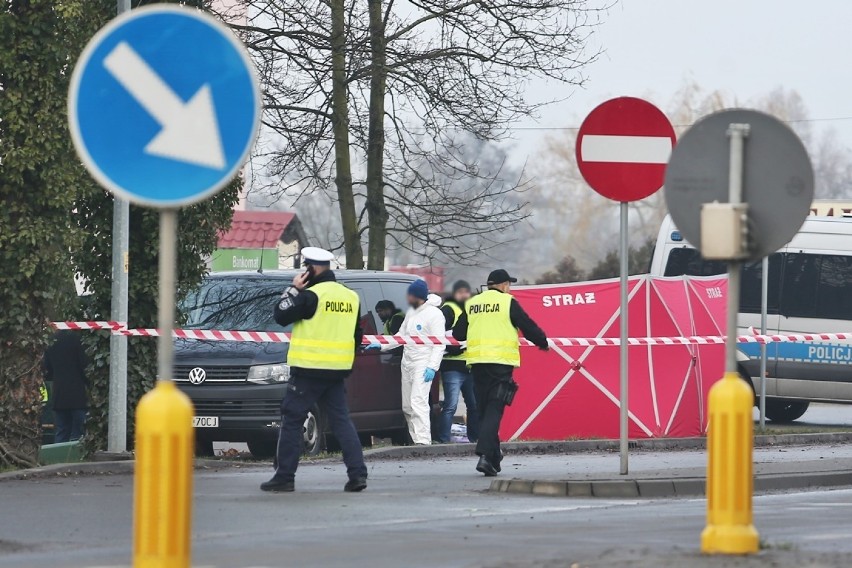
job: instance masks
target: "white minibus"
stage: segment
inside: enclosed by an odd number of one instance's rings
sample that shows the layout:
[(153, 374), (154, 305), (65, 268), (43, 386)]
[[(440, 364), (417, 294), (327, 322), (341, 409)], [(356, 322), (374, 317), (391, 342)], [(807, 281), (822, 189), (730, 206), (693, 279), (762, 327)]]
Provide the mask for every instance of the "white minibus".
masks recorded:
[[(767, 332), (771, 334), (852, 332), (852, 218), (810, 216), (788, 245), (769, 257), (768, 304)], [(806, 343), (775, 343), (768, 346), (766, 415), (771, 421), (788, 422), (803, 416), (811, 401), (852, 403), (852, 341), (831, 341)], [(693, 275), (704, 276), (722, 274), (728, 270), (724, 262), (704, 260), (698, 252), (686, 242), (668, 215), (659, 233), (650, 269), (651, 275), (666, 276)], [(744, 264), (738, 324), (742, 335), (750, 327), (760, 328), (762, 264), (758, 262)], [(740, 373), (751, 378), (755, 389), (759, 388), (760, 348), (758, 344), (740, 344)]]

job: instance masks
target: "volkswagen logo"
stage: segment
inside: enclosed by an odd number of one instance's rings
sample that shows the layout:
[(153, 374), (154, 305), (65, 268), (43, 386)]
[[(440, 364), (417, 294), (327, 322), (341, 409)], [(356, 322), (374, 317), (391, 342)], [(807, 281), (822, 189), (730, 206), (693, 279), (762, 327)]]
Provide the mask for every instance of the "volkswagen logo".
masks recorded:
[(204, 382), (206, 378), (206, 372), (203, 368), (199, 367), (195, 367), (190, 370), (188, 374), (188, 379), (191, 384), (198, 385)]

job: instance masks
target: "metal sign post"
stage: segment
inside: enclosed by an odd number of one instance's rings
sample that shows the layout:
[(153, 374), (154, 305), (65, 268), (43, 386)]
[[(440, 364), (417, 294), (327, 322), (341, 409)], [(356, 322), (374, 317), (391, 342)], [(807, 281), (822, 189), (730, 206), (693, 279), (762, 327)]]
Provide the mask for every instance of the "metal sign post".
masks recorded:
[[(72, 74), (68, 103), (69, 124), (75, 148), (90, 173), (117, 198), (116, 213), (120, 211), (118, 198), (160, 209), (158, 322), (159, 330), (157, 385), (142, 397), (136, 409), (136, 473), (134, 481), (134, 566), (190, 567), (191, 561), (192, 462), (194, 450), (193, 405), (172, 381), (177, 260), (176, 256), (178, 209), (213, 195), (231, 181), (245, 162), (257, 138), (260, 113), (260, 90), (252, 63), (244, 47), (224, 24), (200, 11), (165, 5), (156, 5), (131, 11), (110, 22), (87, 44)], [(121, 388), (111, 389), (111, 398), (122, 398)]]
[(628, 322), (628, 257), (629, 253), (628, 240), (628, 220), (629, 206), (627, 202), (620, 202), (620, 345), (619, 349), (620, 363), (620, 423), (619, 427), (620, 437), (620, 475), (626, 475), (629, 470), (629, 439), (628, 435), (629, 425), (629, 395)]
[(662, 187), (666, 164), (676, 139), (672, 125), (664, 113), (647, 101), (632, 97), (619, 97), (605, 102), (593, 109), (579, 129), (576, 145), (576, 156), (578, 167), (587, 183), (602, 196), (620, 203), (620, 328), (619, 401), (620, 475), (628, 474), (629, 434), (629, 399), (628, 306), (629, 302), (628, 261), (629, 252), (628, 231), (629, 202), (640, 200), (652, 195)]
[[(707, 491), (707, 525), (701, 536), (701, 548), (704, 553), (753, 554), (759, 550), (759, 536), (753, 524), (752, 498), (753, 472), (753, 391), (740, 379), (737, 367), (737, 323), (739, 307), (742, 262), (747, 248), (748, 237), (742, 217), (747, 214), (747, 210), (739, 207), (743, 197), (744, 142), (750, 131), (749, 124), (731, 123), (727, 133), (730, 141), (729, 178), (728, 219), (740, 218), (730, 226), (743, 228), (732, 236), (730, 250), (724, 255), (729, 258), (725, 365), (726, 373), (710, 390), (709, 413)], [(709, 232), (706, 224), (709, 219), (702, 215), (703, 230)], [(748, 491), (735, 491), (748, 486)]]
[[(759, 405), (759, 425), (761, 429), (765, 428), (766, 379), (767, 377), (767, 343), (760, 343), (760, 356)], [(769, 257), (767, 256), (762, 259), (761, 295), (761, 335), (767, 335), (768, 294), (769, 262)]]
[[(127, 337), (123, 335), (111, 335), (110, 342), (107, 451), (111, 453), (126, 453), (127, 431)], [(129, 252), (129, 202), (115, 195), (113, 207), (111, 315), (112, 321), (128, 322), (128, 283), (127, 256)], [(131, 9), (130, 0), (117, 0), (117, 11), (119, 15)]]
[[(738, 259), (729, 261), (728, 271), (726, 346), (726, 362), (725, 369), (726, 373), (738, 373), (737, 362), (737, 333), (742, 261)], [(728, 203), (734, 206), (742, 204), (743, 186), (743, 175), (744, 143), (750, 129), (749, 124), (734, 123), (729, 126), (728, 134), (730, 141), (729, 170), (729, 188)], [(747, 235), (737, 235), (741, 239), (745, 239)]]
[(159, 380), (172, 380), (174, 349), (173, 331), (175, 326), (175, 304), (177, 264), (176, 255), (178, 212), (174, 209), (165, 209), (160, 212), (159, 276), (158, 301), (158, 328), (160, 332), (158, 339), (158, 369), (157, 374)]
[[(740, 378), (737, 367), (737, 333), (742, 261), (761, 259), (776, 251), (791, 239), (805, 219), (813, 196), (813, 172), (807, 152), (798, 137), (782, 122), (768, 115), (754, 111), (736, 109), (716, 113), (700, 120), (682, 136), (671, 157), (666, 174), (666, 201), (675, 222), (688, 241), (700, 250), (704, 259), (729, 261), (725, 370), (724, 376), (711, 387), (709, 395), (707, 490), (707, 524), (701, 536), (701, 551), (710, 554), (753, 554), (759, 550), (759, 538), (753, 523), (753, 389)], [(764, 262), (764, 279), (769, 270)]]

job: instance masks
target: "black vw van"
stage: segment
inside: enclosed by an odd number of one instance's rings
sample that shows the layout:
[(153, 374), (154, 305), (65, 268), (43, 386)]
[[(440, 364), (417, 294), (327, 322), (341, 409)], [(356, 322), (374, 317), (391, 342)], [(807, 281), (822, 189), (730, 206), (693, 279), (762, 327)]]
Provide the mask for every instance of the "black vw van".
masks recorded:
[[(246, 442), (252, 454), (260, 458), (275, 455), (284, 385), (289, 378), (287, 359), (288, 344), (192, 340), (176, 340), (174, 379), (194, 403), (196, 436), (200, 452), (212, 452), (212, 441)], [(205, 278), (198, 290), (190, 294), (182, 306), (186, 329), (291, 331), (274, 323), (273, 306), (298, 272), (282, 271), (214, 273)], [(396, 443), (405, 443), (408, 438), (406, 423), (401, 408), (400, 350), (390, 353), (358, 352), (351, 377), (347, 380), (348, 402), (354, 424), (365, 441), (373, 435), (390, 438)], [(335, 270), (338, 280), (359, 294), (361, 302), (361, 323), (365, 333), (376, 334), (382, 324), (373, 310), (378, 300), (387, 299), (401, 307), (406, 305), (407, 286), (417, 277), (401, 273)], [(321, 409), (315, 407), (305, 422), (306, 453), (314, 454), (335, 446)]]

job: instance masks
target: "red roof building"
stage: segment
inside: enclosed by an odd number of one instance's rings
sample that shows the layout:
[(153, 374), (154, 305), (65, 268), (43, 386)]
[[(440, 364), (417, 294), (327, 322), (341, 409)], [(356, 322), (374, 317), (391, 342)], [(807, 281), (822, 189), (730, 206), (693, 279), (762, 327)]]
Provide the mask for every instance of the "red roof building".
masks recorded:
[(279, 249), (279, 268), (299, 267), (300, 262), (298, 252), (304, 247), (309, 245), (307, 237), (299, 220), (295, 213), (272, 211), (251, 211), (235, 210), (233, 218), (231, 228), (220, 235), (218, 242), (218, 249)]

